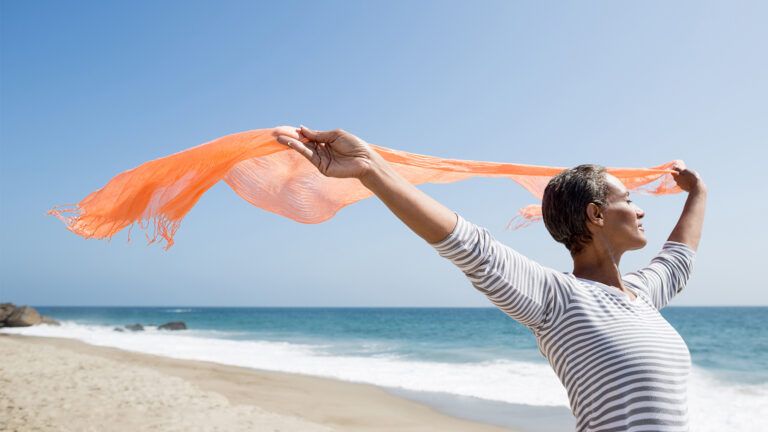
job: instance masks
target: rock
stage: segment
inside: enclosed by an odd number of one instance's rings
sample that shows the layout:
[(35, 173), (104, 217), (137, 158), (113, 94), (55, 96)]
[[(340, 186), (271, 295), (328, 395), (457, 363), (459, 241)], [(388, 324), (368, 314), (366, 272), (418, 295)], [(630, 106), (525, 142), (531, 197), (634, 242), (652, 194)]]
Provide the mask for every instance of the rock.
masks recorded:
[(183, 330), (187, 329), (187, 328), (186, 324), (182, 321), (175, 321), (173, 322), (169, 322), (158, 326), (158, 330)]
[(50, 317), (46, 316), (41, 316), (41, 324), (44, 324), (56, 326), (60, 326), (60, 322)]
[(126, 325), (124, 327), (129, 330), (132, 331), (142, 331), (145, 329), (144, 328), (141, 324), (137, 323), (136, 324)]
[(120, 332), (124, 332), (124, 329), (122, 328), (116, 327), (112, 329), (114, 330), (112, 331)]
[(16, 308), (14, 304), (10, 303), (4, 303), (0, 304), (0, 327), (3, 327), (6, 320)]
[(40, 315), (34, 308), (26, 306), (22, 306), (20, 307), (16, 307), (6, 319), (5, 322), (5, 326), (10, 327), (24, 327), (42, 323), (42, 319)]
[(39, 324), (60, 325), (60, 323), (51, 317), (41, 316), (34, 308), (27, 306), (16, 306), (11, 303), (2, 303), (0, 306), (0, 327), (25, 327)]

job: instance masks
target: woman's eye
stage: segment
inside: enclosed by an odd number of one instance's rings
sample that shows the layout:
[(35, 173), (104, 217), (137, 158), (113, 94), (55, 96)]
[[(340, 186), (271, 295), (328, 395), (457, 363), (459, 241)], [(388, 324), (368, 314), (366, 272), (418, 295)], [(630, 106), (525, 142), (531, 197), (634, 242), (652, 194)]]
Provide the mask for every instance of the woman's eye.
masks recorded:
[(632, 203), (632, 201), (631, 200), (627, 200), (627, 203)]

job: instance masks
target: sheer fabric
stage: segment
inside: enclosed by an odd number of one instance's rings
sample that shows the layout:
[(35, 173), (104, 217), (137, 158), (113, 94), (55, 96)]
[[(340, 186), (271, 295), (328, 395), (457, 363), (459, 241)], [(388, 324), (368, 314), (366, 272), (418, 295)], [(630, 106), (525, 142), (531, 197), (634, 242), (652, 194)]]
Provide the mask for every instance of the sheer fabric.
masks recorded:
[[(222, 179), (241, 197), (256, 207), (308, 224), (320, 223), (331, 218), (342, 208), (372, 195), (357, 179), (340, 179), (326, 177), (301, 155), (276, 141), (278, 133), (298, 137), (295, 128), (285, 126), (275, 128), (254, 130), (228, 135), (189, 149), (151, 161), (117, 175), (102, 188), (90, 194), (77, 204), (53, 207), (48, 213), (61, 219), (69, 230), (85, 238), (108, 239), (124, 228), (136, 224), (145, 229), (150, 243), (159, 240), (169, 249), (182, 220), (206, 191)], [(540, 200), (549, 179), (565, 168), (557, 167), (450, 159), (423, 155), (372, 145), (403, 177), (413, 184), (454, 182), (474, 177), (493, 177), (513, 180)], [(609, 172), (619, 178), (628, 189), (656, 195), (681, 192), (670, 173), (673, 163), (682, 161), (672, 161), (652, 168), (608, 168)], [(540, 205), (532, 204), (520, 209), (518, 216), (511, 223), (517, 228), (542, 218)]]

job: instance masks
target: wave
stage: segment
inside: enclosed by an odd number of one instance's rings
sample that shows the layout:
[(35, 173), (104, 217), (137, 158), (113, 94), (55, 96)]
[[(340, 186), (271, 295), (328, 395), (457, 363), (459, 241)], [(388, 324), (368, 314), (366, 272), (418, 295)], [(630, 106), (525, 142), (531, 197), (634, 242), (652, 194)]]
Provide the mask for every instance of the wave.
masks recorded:
[[(362, 356), (332, 354), (327, 351), (328, 346), (284, 342), (224, 339), (226, 333), (207, 331), (187, 331), (183, 334), (165, 332), (150, 328), (144, 332), (114, 332), (111, 327), (63, 322), (61, 326), (39, 326), (23, 328), (3, 328), (0, 332), (37, 336), (72, 338), (91, 344), (181, 359), (198, 360), (257, 369), (311, 375), (415, 391), (438, 392), (510, 403), (543, 406), (568, 406), (567, 394), (548, 364), (508, 360), (501, 360), (470, 363), (453, 363), (404, 359), (393, 355)], [(726, 430), (759, 430), (761, 419), (768, 418), (768, 385), (727, 382), (699, 367), (694, 366), (689, 382), (689, 410), (692, 430), (704, 432)], [(727, 411), (727, 407), (739, 407)]]

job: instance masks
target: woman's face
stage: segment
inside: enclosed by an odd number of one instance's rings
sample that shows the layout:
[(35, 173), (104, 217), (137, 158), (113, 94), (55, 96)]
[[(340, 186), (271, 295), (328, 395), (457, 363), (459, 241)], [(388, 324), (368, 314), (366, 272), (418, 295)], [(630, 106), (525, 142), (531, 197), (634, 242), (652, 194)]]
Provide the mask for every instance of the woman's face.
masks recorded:
[(645, 246), (647, 242), (641, 220), (644, 216), (644, 212), (631, 201), (628, 191), (618, 178), (606, 173), (606, 179), (608, 186), (607, 204), (602, 207), (604, 223), (602, 231), (605, 236), (611, 243), (614, 249), (619, 249), (623, 251), (639, 249)]

